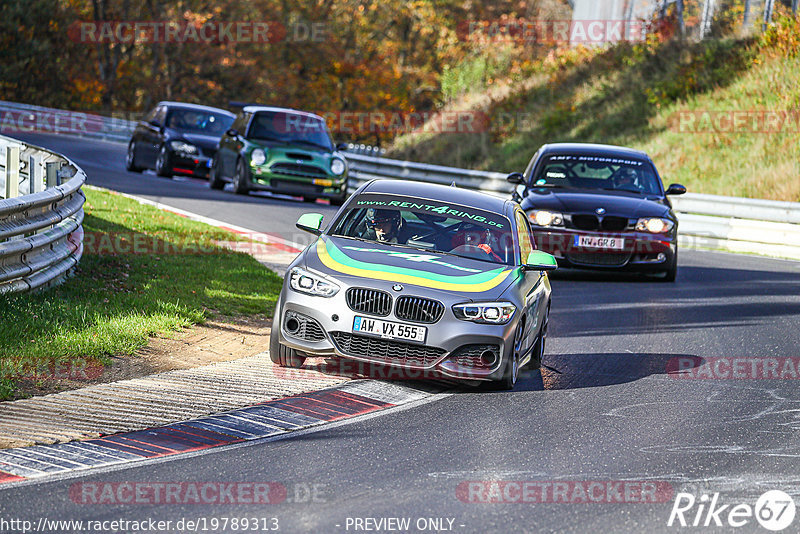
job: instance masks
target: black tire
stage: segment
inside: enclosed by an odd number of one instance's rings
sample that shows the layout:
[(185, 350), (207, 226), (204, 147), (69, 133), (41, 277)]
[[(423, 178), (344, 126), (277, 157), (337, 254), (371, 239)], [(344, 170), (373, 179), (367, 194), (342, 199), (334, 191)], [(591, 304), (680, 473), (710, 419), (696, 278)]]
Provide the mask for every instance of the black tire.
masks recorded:
[(535, 344), (532, 350), (531, 360), (528, 363), (526, 367), (532, 370), (537, 370), (541, 368), (543, 358), (545, 351), (547, 334), (549, 322), (549, 318), (550, 304), (548, 303), (544, 319)]
[(172, 169), (171, 154), (167, 149), (166, 145), (162, 145), (157, 156), (155, 169), (158, 176), (165, 177), (172, 177), (173, 173)]
[(135, 172), (139, 173), (142, 172), (143, 168), (136, 165), (135, 148), (135, 144), (132, 140), (128, 146), (126, 157), (126, 169), (131, 172)]
[(514, 345), (514, 349), (512, 353), (512, 357), (507, 361), (503, 376), (495, 385), (497, 390), (510, 391), (515, 388), (519, 376), (520, 368), (521, 348), (524, 329), (524, 323), (520, 323), (515, 334)]
[(215, 158), (209, 171), (209, 186), (211, 189), (220, 190), (224, 188), (225, 184), (224, 180), (220, 176), (217, 159)]
[(675, 282), (677, 277), (678, 267), (678, 260), (677, 247), (674, 256), (673, 254), (673, 259), (668, 269), (664, 272), (664, 276), (660, 281), (667, 282)]
[(297, 354), (295, 350), (280, 344), (279, 340), (280, 322), (280, 314), (281, 304), (280, 301), (276, 304), (275, 313), (272, 323), (272, 327), (270, 337), (270, 358), (273, 363), (282, 367), (299, 368), (304, 364), (306, 358)]
[(244, 164), (243, 159), (239, 158), (236, 165), (236, 170), (233, 179), (233, 188), (235, 193), (241, 195), (247, 195), (249, 192), (250, 171)]

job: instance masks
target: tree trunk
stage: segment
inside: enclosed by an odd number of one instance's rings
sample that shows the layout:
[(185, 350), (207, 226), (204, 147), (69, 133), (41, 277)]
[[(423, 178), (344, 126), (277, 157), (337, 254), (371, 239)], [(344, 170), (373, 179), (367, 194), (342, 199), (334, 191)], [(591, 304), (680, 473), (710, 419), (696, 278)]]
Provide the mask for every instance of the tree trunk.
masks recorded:
[(710, 29), (713, 21), (715, 6), (715, 0), (705, 0), (703, 7), (701, 18), (700, 39), (704, 38)]
[(766, 31), (766, 30), (772, 19), (773, 4), (773, 0), (765, 0), (764, 17), (762, 27), (762, 31)]
[(744, 0), (744, 6), (743, 23), (742, 23), (744, 31), (746, 32), (749, 30), (751, 22), (751, 0)]

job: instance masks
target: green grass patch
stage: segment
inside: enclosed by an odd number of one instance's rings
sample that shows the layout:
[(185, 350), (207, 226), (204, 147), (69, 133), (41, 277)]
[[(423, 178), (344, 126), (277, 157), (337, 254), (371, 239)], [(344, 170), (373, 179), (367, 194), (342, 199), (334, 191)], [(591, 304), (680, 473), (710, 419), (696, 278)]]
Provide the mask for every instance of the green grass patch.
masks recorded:
[[(13, 396), (16, 377), (29, 377), (34, 369), (40, 377), (56, 366), (91, 365), (95, 362), (108, 363), (110, 355), (131, 354), (148, 343), (149, 337), (203, 322), (211, 317), (263, 314), (272, 314), (282, 279), (247, 254), (234, 252), (215, 246), (214, 241), (231, 241), (241, 239), (232, 233), (181, 217), (103, 190), (87, 188), (84, 227), (88, 239), (94, 239), (97, 246), (85, 253), (74, 276), (62, 285), (48, 291), (0, 298), (2, 317), (0, 324), (0, 399)], [(156, 253), (113, 253), (103, 246), (104, 238), (109, 243), (124, 239)]]

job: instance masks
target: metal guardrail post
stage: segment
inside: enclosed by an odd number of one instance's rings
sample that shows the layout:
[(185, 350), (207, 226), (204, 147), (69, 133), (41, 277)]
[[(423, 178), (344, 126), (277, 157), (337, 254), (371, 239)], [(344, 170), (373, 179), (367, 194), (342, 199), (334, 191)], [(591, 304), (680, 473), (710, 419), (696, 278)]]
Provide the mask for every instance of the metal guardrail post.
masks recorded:
[(17, 145), (8, 145), (6, 149), (6, 160), (5, 164), (6, 180), (6, 185), (5, 198), (7, 199), (19, 197), (19, 159), (20, 147)]
[(32, 194), (40, 192), (43, 186), (40, 159), (32, 155), (29, 158), (29, 193)]
[(46, 162), (46, 188), (49, 189), (60, 185), (60, 181), (58, 173), (59, 168), (60, 164), (56, 162)]

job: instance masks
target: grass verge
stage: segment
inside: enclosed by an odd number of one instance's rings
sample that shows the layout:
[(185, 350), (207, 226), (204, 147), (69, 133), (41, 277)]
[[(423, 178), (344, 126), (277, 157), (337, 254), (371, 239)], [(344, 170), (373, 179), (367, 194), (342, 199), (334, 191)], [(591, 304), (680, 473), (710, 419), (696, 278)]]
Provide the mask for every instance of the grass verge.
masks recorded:
[(0, 348), (0, 399), (12, 398), (17, 380), (46, 379), (100, 369), (110, 361), (109, 356), (131, 354), (146, 344), (150, 336), (180, 329), (216, 317), (272, 313), (282, 279), (248, 255), (217, 247), (214, 242), (240, 239), (232, 233), (175, 215), (110, 192), (87, 188), (84, 226), (87, 248), (74, 277), (59, 287), (40, 293), (1, 297)]

